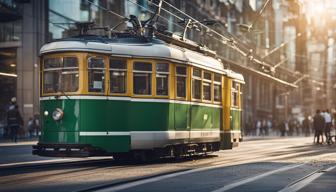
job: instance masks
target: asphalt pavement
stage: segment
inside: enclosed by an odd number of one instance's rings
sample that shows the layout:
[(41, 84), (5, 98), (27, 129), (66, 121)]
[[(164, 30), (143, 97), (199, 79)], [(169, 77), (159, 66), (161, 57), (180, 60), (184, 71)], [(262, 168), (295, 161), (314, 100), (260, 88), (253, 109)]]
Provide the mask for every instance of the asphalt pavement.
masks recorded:
[[(283, 192), (296, 191), (320, 192), (329, 191), (335, 191), (336, 187), (335, 181), (336, 177), (336, 145), (312, 145), (312, 138), (297, 137), (289, 138), (270, 137), (264, 138), (251, 137), (244, 140), (239, 147), (232, 150), (224, 150), (205, 157), (201, 156), (179, 160), (163, 160), (140, 164), (121, 164), (114, 162), (110, 157), (99, 161), (90, 161), (96, 158), (50, 158), (31, 155), (31, 148), (37, 141), (21, 141), (17, 143), (7, 142), (0, 142), (0, 191), (51, 191), (55, 192), (72, 191), (98, 191), (102, 192), (113, 191), (189, 191), (198, 192), (209, 191), (213, 192), (232, 191), (279, 191)], [(31, 165), (45, 165), (49, 166), (28, 166)], [(76, 162), (71, 164), (63, 164), (68, 162)]]

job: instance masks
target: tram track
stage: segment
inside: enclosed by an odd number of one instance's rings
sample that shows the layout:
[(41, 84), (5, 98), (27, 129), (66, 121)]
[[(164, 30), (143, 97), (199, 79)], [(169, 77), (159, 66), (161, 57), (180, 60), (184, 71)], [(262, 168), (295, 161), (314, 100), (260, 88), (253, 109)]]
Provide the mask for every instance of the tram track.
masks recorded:
[[(261, 150), (264, 152), (258, 151), (258, 155), (253, 157), (254, 160), (239, 160), (239, 157), (231, 158), (219, 161), (212, 162), (210, 165), (206, 163), (198, 164), (196, 167), (188, 169), (184, 169), (176, 171), (161, 173), (156, 175), (148, 176), (140, 178), (127, 180), (111, 184), (102, 185), (97, 187), (80, 190), (77, 192), (84, 192), (93, 191), (100, 192), (113, 191), (117, 191), (125, 189), (131, 186), (135, 186), (148, 183), (157, 181), (163, 178), (169, 178), (173, 176), (186, 174), (212, 169), (223, 167), (232, 166), (247, 163), (253, 163), (260, 162), (260, 160), (266, 161), (272, 161), (288, 159), (292, 157), (303, 156), (310, 156), (311, 151), (292, 154), (279, 155), (278, 157), (273, 156), (264, 158), (266, 154), (270, 152), (269, 150)], [(311, 162), (300, 162), (301, 164), (295, 163), (299, 165), (308, 164)], [(333, 156), (333, 154), (325, 154), (322, 156), (326, 157), (329, 156)], [(329, 151), (325, 149), (320, 151), (321, 153)], [(311, 173), (304, 177), (308, 177), (316, 172)], [(248, 153), (253, 155), (253, 152)], [(298, 166), (292, 166), (294, 168)], [(317, 169), (320, 171), (323, 169)], [(291, 168), (291, 166), (287, 169)]]
[(80, 160), (63, 161), (57, 162), (50, 162), (46, 161), (42, 163), (39, 162), (35, 163), (34, 162), (32, 163), (26, 164), (28, 163), (22, 163), (6, 165), (0, 165), (0, 171), (6, 171), (22, 169), (25, 169), (46, 168), (58, 166), (67, 165), (82, 165), (92, 163), (98, 163), (111, 162), (114, 160), (110, 158), (108, 159), (98, 159)]
[[(223, 151), (205, 156), (188, 157), (180, 159), (162, 159), (155, 161), (144, 163), (127, 163), (123, 164), (117, 163), (111, 159), (99, 159), (57, 163), (22, 166), (0, 167), (0, 179), (0, 184), (13, 186), (21, 184), (28, 186), (43, 186), (56, 181), (65, 186), (69, 183), (88, 181), (87, 183), (71, 189), (71, 191), (98, 191), (107, 188), (115, 187), (134, 182), (141, 182), (147, 179), (154, 179), (173, 174), (185, 174), (185, 172), (192, 171), (199, 169), (213, 167), (225, 167), (234, 166), (258, 162), (283, 162), (304, 163), (311, 162), (314, 160), (303, 161), (312, 154), (320, 154), (326, 158), (336, 153), (328, 153), (330, 149), (326, 146), (321, 147), (311, 145), (307, 143), (290, 145), (283, 143), (280, 139), (276, 145), (268, 143), (258, 143), (256, 147), (255, 142), (245, 142), (242, 146), (231, 151)], [(6, 174), (1, 174), (5, 171), (10, 173)], [(277, 151), (279, 155), (276, 155)]]
[[(238, 161), (234, 163), (228, 163), (221, 165), (217, 165), (192, 169), (188, 169), (164, 173), (133, 179), (118, 182), (111, 184), (107, 184), (76, 191), (77, 192), (113, 192), (126, 190), (141, 185), (157, 182), (165, 179), (169, 179), (175, 177), (183, 175), (196, 173), (198, 172), (205, 171), (218, 168), (222, 168), (231, 165), (236, 165), (244, 163), (252, 163), (255, 161)], [(217, 192), (226, 191), (238, 187), (241, 185), (246, 184), (277, 173), (291, 170), (300, 167), (304, 165), (308, 165), (308, 163), (293, 163), (295, 164), (280, 167), (280, 168), (272, 170), (262, 174), (253, 175), (252, 177), (242, 179), (242, 180), (232, 183), (216, 190), (213, 192)], [(336, 166), (325, 165), (324, 164), (322, 168), (318, 168), (314, 171), (310, 172), (302, 177), (290, 183), (281, 190), (281, 192), (290, 192), (297, 191), (307, 185), (312, 181), (320, 176), (325, 172), (329, 171), (332, 169), (336, 168)]]

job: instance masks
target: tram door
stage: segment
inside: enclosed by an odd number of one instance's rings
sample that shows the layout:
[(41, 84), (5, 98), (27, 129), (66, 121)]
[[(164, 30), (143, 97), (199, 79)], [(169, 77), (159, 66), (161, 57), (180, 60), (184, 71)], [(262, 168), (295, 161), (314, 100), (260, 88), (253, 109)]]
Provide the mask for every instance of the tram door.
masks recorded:
[(232, 79), (229, 78), (224, 76), (224, 80), (222, 90), (222, 114), (220, 134), (221, 138), (221, 149), (229, 149), (233, 148), (231, 146), (230, 127), (230, 124), (232, 117), (230, 113), (231, 101), (231, 87)]
[(181, 140), (178, 142), (184, 142), (189, 141), (190, 135), (190, 105), (185, 102), (186, 101), (188, 96), (187, 91), (187, 80), (188, 82), (187, 73), (187, 67), (185, 66), (181, 66), (177, 65), (176, 67), (175, 92), (176, 98), (182, 102), (176, 102), (174, 105), (174, 123), (176, 134), (176, 138), (178, 138)]

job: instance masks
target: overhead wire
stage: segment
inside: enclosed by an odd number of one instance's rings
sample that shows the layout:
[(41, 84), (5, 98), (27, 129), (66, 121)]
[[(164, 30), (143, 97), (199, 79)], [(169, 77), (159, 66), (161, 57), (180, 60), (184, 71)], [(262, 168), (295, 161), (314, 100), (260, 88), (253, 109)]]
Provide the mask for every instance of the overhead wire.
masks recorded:
[[(230, 38), (224, 36), (213, 29), (205, 25), (196, 19), (185, 13), (173, 5), (164, 0), (161, 1), (165, 3), (169, 6), (186, 16), (190, 19), (204, 27), (208, 30), (209, 30), (213, 33), (222, 38), (223, 39), (219, 39), (213, 36), (211, 36), (213, 39), (219, 41), (217, 42), (221, 42), (230, 48), (237, 51), (239, 53), (245, 57), (253, 53), (249, 50), (253, 50), (244, 44), (240, 42), (240, 40), (235, 36), (229, 33)], [(261, 59), (263, 58), (259, 59), (252, 57), (252, 61), (253, 61), (257, 64), (271, 68), (274, 66)], [(184, 21), (186, 19), (184, 19), (169, 11), (161, 7), (161, 9), (168, 13), (169, 14), (178, 18), (179, 19)], [(148, 1), (149, 2), (157, 7), (160, 6), (155, 3)], [(228, 41), (230, 42), (232, 43), (228, 43)], [(241, 47), (243, 47), (244, 51)], [(239, 42), (238, 44), (236, 43)]]
[[(253, 53), (250, 51), (254, 49), (249, 48), (249, 47), (242, 43), (241, 43), (239, 39), (233, 35), (229, 33), (230, 38), (226, 37), (222, 34), (211, 28), (205, 25), (196, 19), (184, 12), (179, 9), (173, 5), (168, 2), (164, 0), (161, 1), (163, 2), (175, 10), (182, 14), (186, 16), (190, 19), (199, 24), (203, 27), (210, 31), (214, 34), (223, 39), (214, 38), (220, 42), (226, 42), (222, 44), (224, 44), (227, 45), (232, 48), (236, 50), (241, 54), (244, 56), (247, 56)], [(270, 67), (273, 65), (267, 64), (268, 63), (262, 61), (255, 58), (253, 58), (252, 61), (264, 66)], [(173, 14), (172, 12), (168, 11), (168, 13)], [(157, 4), (153, 3), (154, 4), (158, 6)], [(256, 56), (259, 57), (261, 56)]]
[(193, 21), (198, 23), (203, 27), (209, 30), (213, 33), (221, 37), (225, 40), (230, 40), (230, 39), (226, 37), (214, 30), (207, 26), (191, 16), (185, 13), (173, 5), (164, 0), (162, 0), (162, 2), (166, 3), (166, 4), (182, 14), (186, 16), (190, 19), (193, 20)]
[[(211, 31), (214, 34), (220, 37), (221, 39), (216, 38), (212, 36), (211, 37), (233, 49), (237, 50), (241, 55), (247, 56), (251, 54), (245, 52), (240, 48), (238, 47), (236, 43), (237, 43), (236, 38), (229, 38), (210, 28), (199, 21), (198, 20), (183, 12), (174, 6), (164, 0), (161, 0), (171, 7), (186, 16), (193, 21), (206, 29)], [(97, 5), (91, 1), (87, 0), (86, 1), (100, 9), (104, 10), (109, 13), (125, 19), (126, 17), (120, 15), (102, 6), (98, 5)], [(271, 65), (252, 57), (254, 59), (250, 60), (256, 63), (261, 64), (259, 65), (270, 67)], [(127, 0), (127, 1), (140, 7), (148, 11), (153, 14), (155, 14), (154, 12), (143, 6), (130, 0)], [(159, 18), (163, 18), (165, 20), (169, 23), (170, 22), (177, 26), (182, 28), (180, 25), (165, 18), (160, 15), (158, 15)], [(165, 9), (166, 12), (171, 13), (171, 12)], [(250, 52), (250, 49), (246, 50)], [(281, 79), (278, 80), (282, 81)], [(185, 27), (187, 26), (182, 27), (184, 28)]]
[[(126, 0), (129, 2), (142, 8), (153, 14), (155, 14), (155, 12), (135, 2), (131, 0)], [(160, 15), (157, 16), (165, 20), (169, 23), (169, 22), (178, 27), (182, 29), (185, 27), (182, 26), (180, 26), (182, 25), (171, 21), (168, 21), (170, 20)]]
[[(190, 19), (192, 20), (206, 29), (211, 31), (213, 33), (222, 38), (223, 39), (219, 39), (212, 36), (212, 38), (218, 41), (219, 42), (224, 42), (222, 43), (234, 49), (244, 56), (250, 55), (243, 50), (242, 50), (233, 42), (232, 41), (233, 38), (237, 43), (237, 37), (236, 39), (233, 35), (229, 35), (232, 36), (229, 38), (219, 33), (213, 29), (205, 25), (201, 22), (187, 14), (183, 12), (174, 6), (167, 2), (163, 0), (162, 2), (166, 3), (169, 6), (186, 16)], [(169, 14), (181, 20), (182, 21), (186, 20), (178, 16), (172, 12), (167, 10), (163, 8), (160, 8)], [(249, 48), (244, 45), (243, 45), (245, 49), (250, 50), (250, 48)], [(158, 7), (159, 6), (155, 3), (151, 2), (149, 3), (153, 4)], [(232, 42), (231, 45), (227, 44), (229, 43), (227, 42)]]
[[(231, 38), (226, 37), (213, 29), (207, 26), (191, 16), (185, 13), (173, 5), (164, 0), (161, 0), (170, 7), (182, 14), (186, 16), (194, 22), (200, 25), (214, 34), (220, 37), (221, 39), (211, 36), (213, 39), (224, 44), (240, 53), (240, 54), (244, 56), (248, 56), (249, 54), (240, 48), (239, 46), (245, 46), (243, 47), (249, 51), (251, 50), (243, 44), (239, 43), (237, 46), (237, 41), (239, 41), (235, 36), (231, 35), (230, 34)], [(100, 9), (117, 16), (121, 18), (128, 18), (123, 16), (122, 16), (102, 6), (96, 4), (89, 0), (86, 0), (86, 1)], [(143, 6), (131, 0), (126, 0), (129, 2), (139, 7), (140, 7), (153, 14), (155, 14), (155, 12), (146, 7)], [(176, 18), (180, 20), (181, 21), (186, 20), (176, 14), (166, 9), (161, 7), (162, 10)], [(166, 18), (160, 15), (158, 15), (158, 17), (163, 19), (169, 23), (169, 22), (176, 26), (180, 28), (184, 28), (186, 26), (181, 26), (181, 24), (173, 22)], [(254, 58), (252, 60), (258, 64), (263, 65), (269, 67), (273, 66), (272, 65)], [(156, 6), (156, 7), (160, 6), (155, 3), (151, 2), (149, 2), (150, 4)]]
[(96, 7), (105, 11), (114, 15), (123, 19), (126, 19), (127, 17), (121, 15), (111, 10), (99, 5), (98, 3), (98, 5), (93, 2), (89, 0), (86, 0), (87, 2)]

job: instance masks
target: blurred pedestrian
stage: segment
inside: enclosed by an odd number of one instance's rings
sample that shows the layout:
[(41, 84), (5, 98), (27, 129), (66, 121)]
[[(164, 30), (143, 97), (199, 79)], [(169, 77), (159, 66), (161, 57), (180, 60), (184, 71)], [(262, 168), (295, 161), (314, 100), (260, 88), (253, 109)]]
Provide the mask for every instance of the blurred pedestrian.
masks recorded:
[(282, 120), (278, 126), (280, 128), (278, 128), (280, 132), (280, 134), (283, 138), (285, 136), (286, 132), (288, 126), (286, 120), (283, 120), (283, 122)]
[(323, 116), (321, 115), (320, 110), (316, 110), (316, 113), (313, 120), (313, 127), (315, 131), (314, 140), (315, 143), (315, 138), (317, 139), (316, 142), (318, 144), (320, 144), (320, 136), (321, 138), (322, 143), (321, 144), (325, 141), (323, 141), (323, 130), (325, 126), (325, 120)]
[(269, 118), (267, 121), (266, 135), (269, 135), (272, 131), (272, 122)]
[(256, 125), (256, 136), (260, 136), (261, 134), (261, 121), (259, 120), (257, 120)]
[(18, 105), (16, 103), (16, 99), (14, 96), (11, 100), (11, 104), (8, 111), (7, 112), (7, 122), (8, 126), (10, 129), (11, 133), (11, 137), (14, 142), (17, 142), (17, 137), (18, 131), (20, 127), (20, 125), (23, 125), (23, 121), (19, 111), (18, 109)]
[(326, 137), (326, 141), (329, 142), (330, 142), (331, 137), (330, 139), (331, 133), (330, 135), (332, 124), (332, 119), (328, 109), (327, 109), (324, 114), (325, 122), (325, 128), (324, 133)]
[(35, 130), (35, 122), (33, 118), (31, 117), (30, 117), (27, 124), (27, 129), (29, 133), (29, 137), (32, 138), (33, 138)]
[(288, 132), (288, 136), (293, 136), (294, 131), (296, 124), (295, 126), (295, 121), (293, 117), (290, 117), (290, 119), (288, 123), (288, 128), (289, 128)]
[(307, 115), (305, 115), (305, 117), (302, 123), (302, 130), (305, 136), (308, 137), (310, 134), (310, 123), (309, 116)]
[(267, 134), (267, 121), (264, 119), (263, 118), (261, 125), (261, 135), (266, 136)]
[(40, 124), (39, 115), (37, 114), (36, 113), (34, 117), (35, 129), (35, 135), (38, 136), (39, 134), (40, 128)]

